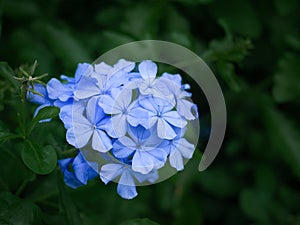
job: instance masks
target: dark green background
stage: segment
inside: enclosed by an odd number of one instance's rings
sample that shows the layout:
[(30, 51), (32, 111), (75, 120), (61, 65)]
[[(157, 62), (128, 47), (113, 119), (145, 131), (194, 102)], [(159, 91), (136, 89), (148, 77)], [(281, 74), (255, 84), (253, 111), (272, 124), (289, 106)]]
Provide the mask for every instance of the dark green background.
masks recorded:
[[(1, 30), (0, 49), (0, 61), (6, 61), (13, 69), (24, 63), (32, 64), (35, 59), (40, 63), (36, 74), (49, 73), (46, 81), (63, 73), (72, 76), (78, 62), (91, 62), (106, 51), (121, 44), (137, 40), (156, 39), (174, 42), (187, 47), (202, 57), (214, 72), (224, 92), (228, 113), (227, 133), (222, 149), (214, 162), (206, 171), (199, 173), (197, 169), (201, 152), (205, 146), (209, 129), (207, 105), (201, 94), (194, 91), (193, 98), (198, 105), (203, 127), (197, 152), (184, 171), (159, 184), (138, 188), (139, 196), (131, 201), (121, 199), (116, 192), (116, 184), (112, 183), (106, 186), (98, 179), (79, 189), (72, 190), (64, 186), (58, 169), (47, 175), (35, 175), (22, 161), (20, 154), (23, 143), (21, 139), (0, 140), (0, 224), (110, 224), (115, 225), (134, 218), (148, 218), (160, 224), (201, 224), (205, 225), (214, 224), (239, 225), (244, 224), (269, 225), (300, 225), (300, 132), (299, 128), (300, 78), (300, 3), (296, 0), (254, 1), (240, 0), (201, 0), (145, 1), (117, 0), (112, 1), (46, 0), (8, 0), (0, 2), (0, 26)], [(20, 129), (17, 117), (20, 107), (19, 90), (1, 75), (0, 86), (0, 129), (5, 132), (18, 133)], [(64, 128), (57, 118), (50, 124), (37, 125), (30, 138), (36, 140), (40, 146), (51, 145), (56, 151), (59, 158), (64, 157), (64, 150), (68, 149), (64, 139)], [(35, 105), (27, 103), (26, 119), (30, 121)], [(127, 224), (151, 224), (147, 219)]]

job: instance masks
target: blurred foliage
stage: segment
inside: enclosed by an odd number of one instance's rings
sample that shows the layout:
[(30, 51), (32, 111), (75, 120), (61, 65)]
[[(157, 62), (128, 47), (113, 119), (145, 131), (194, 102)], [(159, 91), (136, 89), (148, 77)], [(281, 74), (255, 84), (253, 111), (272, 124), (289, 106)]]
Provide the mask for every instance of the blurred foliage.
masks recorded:
[[(0, 224), (73, 224), (122, 224), (126, 225), (169, 224), (179, 225), (186, 224), (215, 224), (300, 225), (300, 116), (300, 53), (300, 3), (296, 0), (276, 0), (272, 1), (244, 0), (239, 1), (231, 0), (148, 0), (144, 1), (122, 0), (105, 1), (61, 0), (1, 0), (0, 5), (0, 62), (0, 128)], [(187, 47), (202, 57), (212, 69), (221, 85), (225, 96), (228, 113), (227, 134), (221, 151), (216, 160), (206, 171), (199, 173), (197, 168), (201, 155), (196, 151), (194, 158), (186, 165), (186, 169), (166, 181), (155, 185), (138, 188), (139, 196), (131, 201), (121, 199), (116, 192), (116, 185), (111, 183), (106, 186), (96, 179), (84, 187), (74, 190), (67, 188), (56, 165), (56, 159), (69, 156), (70, 150), (64, 139), (65, 132), (63, 126), (56, 117), (50, 124), (40, 124), (31, 118), (36, 106), (30, 103), (22, 104), (17, 82), (13, 79), (15, 72), (11, 69), (23, 64), (32, 64), (36, 59), (39, 63), (36, 74), (49, 73), (44, 82), (63, 73), (72, 76), (78, 62), (91, 62), (106, 51), (123, 43), (146, 39), (156, 39), (174, 42)], [(201, 119), (206, 118), (209, 111), (202, 95), (192, 83), (193, 99), (198, 104)], [(207, 141), (207, 133), (202, 125), (198, 149), (203, 150)], [(26, 134), (27, 126), (32, 126), (31, 132)], [(30, 141), (24, 144), (24, 134)], [(50, 112), (53, 118), (58, 112)]]

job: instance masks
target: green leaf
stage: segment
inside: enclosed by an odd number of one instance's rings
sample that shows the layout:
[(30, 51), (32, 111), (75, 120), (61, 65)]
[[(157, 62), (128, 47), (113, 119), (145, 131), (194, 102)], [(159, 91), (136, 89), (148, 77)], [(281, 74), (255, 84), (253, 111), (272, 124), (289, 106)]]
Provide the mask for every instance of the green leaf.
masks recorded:
[(236, 74), (235, 71), (234, 66), (232, 63), (222, 62), (224, 61), (220, 61), (217, 63), (218, 69), (222, 77), (231, 89), (237, 92), (239, 92), (241, 89), (241, 82), (239, 78)]
[(214, 0), (175, 0), (177, 1), (184, 4), (189, 5), (193, 5), (204, 4), (208, 4), (214, 2)]
[(102, 45), (103, 51), (108, 51), (120, 45), (128, 43), (136, 40), (129, 36), (125, 34), (119, 32), (107, 30), (104, 30), (101, 34), (101, 43), (103, 43), (103, 47)]
[(186, 17), (184, 16), (173, 7), (169, 6), (165, 9), (166, 13), (166, 26), (165, 30), (167, 35), (165, 38), (170, 41), (190, 48), (192, 46), (191, 45), (190, 24)]
[(254, 38), (258, 37), (261, 33), (262, 29), (262, 26), (256, 11), (252, 4), (247, 0), (240, 1), (230, 0), (225, 0), (221, 1), (217, 1), (212, 4), (213, 6), (212, 8), (216, 17), (221, 20), (229, 26), (230, 31), (247, 37)]
[(9, 81), (14, 87), (14, 88), (18, 89), (17, 81), (13, 78), (14, 74), (14, 72), (8, 64), (9, 63), (4, 62), (0, 62), (0, 76), (4, 78), (4, 79)]
[(34, 127), (39, 121), (47, 119), (57, 117), (60, 111), (60, 109), (59, 108), (52, 106), (48, 106), (39, 110), (38, 114), (35, 116), (30, 125), (29, 132), (27, 133), (31, 133), (31, 132)]
[(290, 167), (290, 168), (298, 178), (300, 181), (300, 148), (299, 150), (300, 142), (300, 138), (299, 127), (295, 126), (294, 122), (287, 118), (277, 110), (275, 108), (270, 102), (266, 101), (264, 111), (264, 120), (268, 135), (271, 146), (279, 156), (281, 159), (286, 161), (286, 165)]
[(159, 225), (159, 224), (150, 220), (146, 218), (142, 218), (144, 219), (135, 219), (124, 222), (119, 225)]
[(157, 29), (157, 23), (154, 21), (157, 21), (156, 14), (156, 5), (154, 4), (145, 5), (145, 3), (141, 4), (135, 4), (131, 6), (131, 10), (129, 11), (125, 11), (125, 17), (121, 22), (120, 26), (121, 30), (125, 33), (129, 33), (127, 32), (130, 31), (130, 35), (134, 36), (136, 39), (140, 39), (151, 38), (156, 31)]
[(32, 122), (34, 123), (38, 123), (40, 120), (49, 119), (47, 118), (52, 118), (56, 117), (59, 113), (59, 108), (52, 106), (49, 106), (42, 108), (35, 117)]
[(36, 173), (39, 174), (47, 174), (51, 172), (55, 169), (57, 162), (57, 157), (55, 149), (51, 146), (50, 145), (43, 147), (36, 144), (29, 140), (27, 140), (24, 145), (24, 147), (21, 152), (21, 156), (26, 166)]
[(218, 61), (222, 60), (222, 61), (238, 63), (243, 61), (244, 59), (248, 54), (250, 49), (252, 49), (252, 44), (250, 40), (248, 39), (235, 39), (235, 40), (231, 37), (229, 36), (222, 39), (218, 39), (214, 40), (209, 43), (209, 49), (205, 52), (204, 52), (202, 56), (205, 61), (214, 61), (218, 60)]
[(49, 48), (53, 52), (66, 68), (73, 68), (80, 62), (91, 61), (89, 53), (86, 48), (82, 45), (75, 35), (73, 35), (64, 29), (59, 28), (52, 25), (43, 21), (39, 21), (34, 25), (34, 29), (39, 33), (37, 35), (46, 42)]
[(277, 72), (274, 76), (273, 96), (277, 102), (282, 103), (294, 101), (299, 103), (300, 89), (300, 78), (299, 74), (300, 68), (300, 58), (298, 55), (291, 53), (286, 53), (283, 58), (279, 61), (279, 67)]
[(10, 139), (20, 138), (20, 136), (18, 135), (7, 132), (4, 132), (0, 131), (0, 144), (1, 144)]
[(122, 13), (123, 9), (113, 6), (108, 6), (104, 9), (106, 10), (99, 10), (95, 17), (95, 22), (100, 25), (103, 26), (109, 27), (114, 26), (118, 26), (120, 23), (120, 14)]
[(10, 44), (12, 49), (18, 49), (18, 53), (15, 60), (26, 63), (31, 63), (36, 60), (38, 61), (37, 73), (46, 71), (50, 74), (56, 71), (58, 69), (53, 67), (55, 59), (53, 52), (46, 43), (42, 42), (41, 38), (36, 35), (32, 35), (33, 31), (24, 27), (13, 30), (10, 37)]
[(297, 0), (276, 0), (274, 1), (277, 11), (282, 15), (287, 15), (296, 10), (299, 5), (299, 1)]
[[(204, 190), (205, 190), (209, 193), (211, 193), (215, 196), (219, 196), (224, 197), (233, 196), (237, 190), (237, 182), (234, 182), (234, 175), (227, 170), (228, 171), (225, 171), (220, 168), (210, 168), (210, 169), (199, 175), (199, 181)], [(218, 177), (218, 179), (214, 178)]]
[(190, 29), (190, 25), (186, 17), (181, 14), (175, 7), (169, 6), (167, 7), (166, 8), (166, 12), (165, 12), (167, 16), (166, 21), (166, 28), (168, 31), (179, 32), (183, 32), (187, 34), (188, 33)]
[(27, 178), (30, 172), (24, 164), (21, 159), (16, 153), (20, 148), (20, 144), (13, 144), (13, 142), (8, 143), (10, 144), (2, 145), (0, 147), (0, 172), (1, 170), (0, 177), (0, 189), (4, 189), (12, 191), (16, 191), (20, 186), (24, 180), (27, 180)]
[(62, 182), (62, 178), (61, 180), (59, 176), (59, 193), (60, 207), (64, 215), (65, 220), (65, 224), (70, 225), (80, 225), (82, 224), (81, 220), (80, 215), (69, 194), (65, 188), (65, 186)]
[(2, 10), (3, 6), (2, 8), (3, 3), (2, 0), (0, 0), (0, 38), (1, 40), (2, 30)]
[(285, 40), (286, 43), (290, 48), (300, 51), (300, 37), (299, 33), (295, 34), (292, 34), (288, 33), (287, 35), (286, 33)]
[(281, 201), (283, 206), (289, 206), (294, 208), (298, 208), (299, 207), (300, 197), (299, 192), (297, 187), (287, 186), (286, 184), (282, 184), (278, 186), (278, 197)]
[(243, 211), (248, 217), (257, 221), (264, 222), (264, 224), (268, 224), (270, 223), (265, 223), (269, 221), (268, 214), (269, 197), (267, 193), (259, 191), (260, 190), (250, 189), (244, 189), (240, 194), (239, 200), (240, 204), (240, 206)]
[(0, 224), (26, 225), (38, 225), (42, 224), (41, 213), (40, 209), (37, 206), (30, 202), (22, 200), (12, 195), (11, 193), (7, 192), (0, 192)]
[(29, 17), (35, 17), (40, 15), (41, 11), (41, 10), (36, 3), (29, 1), (4, 1), (3, 7), (5, 15), (6, 15), (11, 18), (17, 18), (17, 19)]
[(271, 165), (264, 164), (262, 165), (258, 165), (255, 167), (255, 171), (254, 176), (255, 174), (255, 179), (256, 187), (257, 187), (261, 190), (265, 191), (271, 194), (275, 192), (276, 188), (278, 185), (276, 178), (277, 178), (273, 170), (270, 166)]

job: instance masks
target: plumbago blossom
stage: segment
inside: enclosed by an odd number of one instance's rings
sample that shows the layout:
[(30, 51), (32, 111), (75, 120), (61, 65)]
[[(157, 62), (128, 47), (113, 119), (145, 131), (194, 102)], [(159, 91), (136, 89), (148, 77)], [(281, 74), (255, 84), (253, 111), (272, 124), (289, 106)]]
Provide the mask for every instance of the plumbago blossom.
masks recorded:
[[(167, 164), (178, 171), (183, 170), (185, 160), (191, 158), (194, 152), (195, 146), (184, 137), (188, 123), (198, 118), (197, 107), (190, 99), (191, 93), (186, 91), (191, 87), (187, 84), (182, 84), (182, 77), (178, 74), (163, 73), (160, 77), (157, 73), (158, 69), (154, 62), (146, 60), (138, 64), (121, 59), (113, 67), (103, 62), (93, 65), (87, 63), (79, 64), (74, 78), (62, 75), (60, 80), (53, 78), (47, 83), (46, 87), (38, 85), (34, 88), (44, 96), (28, 93), (28, 99), (35, 103), (40, 104), (35, 113), (42, 108), (48, 106), (56, 106), (60, 108), (59, 116), (67, 130), (66, 139), (69, 144), (80, 150), (78, 155), (74, 158), (62, 159), (58, 162), (64, 175), (65, 183), (70, 187), (75, 188), (87, 184), (87, 181), (98, 175), (105, 184), (114, 180), (118, 183), (117, 191), (120, 196), (126, 199), (131, 199), (137, 196), (136, 186), (139, 185), (155, 183), (159, 178), (159, 171), (164, 168)], [(87, 158), (89, 151), (93, 151), (94, 156), (92, 160)]]

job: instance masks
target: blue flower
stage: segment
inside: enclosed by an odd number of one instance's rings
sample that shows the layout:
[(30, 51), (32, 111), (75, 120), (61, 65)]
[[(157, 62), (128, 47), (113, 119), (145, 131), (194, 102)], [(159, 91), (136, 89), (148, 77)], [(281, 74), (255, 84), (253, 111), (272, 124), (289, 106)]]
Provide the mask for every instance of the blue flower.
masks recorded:
[(77, 88), (77, 86), (80, 81), (82, 77), (88, 76), (93, 72), (93, 68), (90, 64), (84, 63), (83, 64), (79, 64), (76, 70), (74, 78), (68, 77), (64, 75), (61, 76), (61, 79), (65, 82), (62, 82), (55, 78), (52, 78), (47, 84), (47, 89), (49, 97), (54, 100), (58, 100), (62, 102), (66, 102), (70, 99), (74, 99), (74, 93)]
[(198, 117), (197, 112), (196, 106), (189, 98), (191, 97), (191, 93), (190, 93), (184, 90), (190, 89), (190, 86), (187, 84), (182, 85), (182, 80), (180, 75), (178, 74), (173, 75), (168, 73), (163, 73), (160, 79), (166, 83), (168, 83), (167, 87), (170, 90), (174, 97), (173, 97), (176, 101), (176, 109), (179, 115), (183, 117), (188, 120), (193, 120), (197, 118)]
[(108, 163), (101, 167), (100, 176), (101, 180), (106, 184), (111, 181), (115, 180), (116, 178), (120, 177), (118, 181), (117, 192), (122, 198), (127, 199), (131, 199), (137, 196), (138, 194), (136, 190), (136, 185), (134, 179), (134, 178), (140, 183), (147, 181), (151, 183), (155, 182), (158, 178), (158, 174), (156, 170), (151, 171), (151, 172), (146, 175), (133, 171), (129, 165), (122, 163)]
[[(56, 106), (60, 108), (59, 118), (60, 118), (64, 125), (64, 126), (67, 130), (72, 127), (73, 127), (73, 121), (74, 115), (80, 114), (84, 114), (83, 113), (86, 107), (86, 101), (82, 101), (68, 100), (72, 102), (73, 103), (66, 103), (56, 104)], [(58, 102), (59, 101), (55, 102), (58, 103)]]
[(129, 132), (129, 137), (125, 136), (121, 137), (114, 142), (112, 152), (116, 158), (123, 158), (132, 157), (132, 170), (143, 174), (147, 174), (154, 169), (158, 169), (164, 166), (167, 158), (168, 152), (163, 148), (158, 147), (163, 141), (154, 134), (150, 132), (151, 131), (140, 126), (136, 127), (130, 127)]
[(101, 97), (104, 95), (110, 94), (114, 88), (118, 88), (124, 84), (128, 81), (128, 73), (135, 68), (135, 63), (131, 62), (121, 59), (112, 67), (104, 63), (96, 64), (94, 71), (89, 77), (85, 77), (85, 79), (82, 79), (77, 87), (77, 89), (75, 92), (75, 96), (79, 99), (84, 99), (89, 98), (95, 96)]
[(137, 126), (142, 123), (145, 123), (148, 119), (148, 115), (147, 111), (140, 107), (137, 103), (137, 101), (132, 102), (132, 90), (124, 88), (123, 90), (116, 89), (112, 90), (111, 95), (106, 95), (99, 99), (99, 106), (101, 106), (105, 113), (112, 115), (111, 122), (113, 130), (113, 134), (108, 133), (115, 138), (124, 136), (126, 134), (129, 124), (133, 126)]
[(131, 79), (134, 81), (126, 86), (129, 88), (138, 88), (141, 94), (144, 95), (151, 95), (162, 98), (167, 99), (172, 102), (173, 102), (172, 96), (169, 90), (166, 85), (167, 84), (163, 82), (162, 83), (160, 79), (156, 79), (157, 69), (157, 65), (153, 62), (149, 60), (145, 60), (140, 63), (138, 67), (140, 76), (138, 80), (136, 77), (136, 73), (133, 74), (134, 79)]
[(105, 131), (109, 125), (109, 119), (98, 105), (97, 98), (91, 98), (88, 102), (86, 108), (86, 117), (79, 113), (74, 112), (72, 119), (73, 120), (71, 126), (67, 131), (67, 140), (69, 143), (77, 148), (82, 148), (88, 144), (91, 138), (91, 144), (93, 149), (101, 152), (105, 152), (109, 151), (112, 147), (111, 140)]
[(149, 115), (149, 119), (146, 123), (142, 124), (144, 127), (148, 129), (155, 125), (157, 130), (158, 137), (163, 139), (167, 139), (170, 140), (177, 136), (176, 135), (176, 134), (173, 127), (183, 128), (187, 125), (187, 121), (182, 118), (177, 112), (178, 111), (173, 111), (173, 105), (170, 104), (169, 101), (164, 100), (160, 98), (150, 97), (146, 96), (148, 97), (141, 98), (139, 102), (142, 108), (143, 108), (148, 111)]
[(60, 108), (60, 112), (59, 117), (64, 123), (66, 129), (70, 128), (70, 123), (73, 121), (72, 116), (74, 111), (78, 112), (78, 113), (83, 111), (85, 107), (82, 102), (78, 103), (77, 99), (75, 98), (74, 93), (77, 88), (79, 82), (85, 77), (90, 75), (93, 71), (93, 67), (87, 63), (78, 64), (75, 74), (75, 78), (64, 76), (66, 75), (61, 75), (62, 82), (55, 78), (52, 78), (47, 84), (47, 93), (49, 97), (54, 103), (54, 105)]
[(98, 176), (98, 174), (87, 162), (81, 153), (79, 152), (77, 156), (74, 158), (68, 158), (57, 161), (64, 175), (64, 181), (68, 186), (72, 188), (76, 188), (80, 186), (86, 185), (88, 181)]
[[(29, 91), (27, 93), (27, 98), (30, 102), (35, 103), (40, 105), (41, 106), (37, 107), (34, 113), (34, 117), (36, 116), (40, 109), (41, 109), (48, 106), (53, 106), (53, 100), (49, 98), (48, 93), (46, 89), (46, 87), (41, 84), (35, 84), (34, 86), (34, 90), (40, 94), (42, 95), (35, 94)], [(48, 122), (52, 120), (50, 119), (45, 119), (38, 122), (42, 123), (43, 122)]]
[(164, 147), (169, 149), (169, 161), (171, 166), (179, 171), (184, 169), (184, 158), (188, 159), (192, 158), (195, 148), (195, 146), (187, 141), (183, 136), (184, 136), (185, 129), (176, 129), (177, 136), (166, 145)]
[(190, 100), (191, 94), (187, 90), (191, 87), (187, 84), (182, 85), (182, 77), (178, 74), (163, 73), (162, 76), (157, 76), (157, 65), (149, 60), (142, 61), (135, 70), (135, 63), (121, 59), (113, 66), (102, 63), (92, 65), (87, 63), (79, 64), (73, 78), (62, 75), (60, 80), (53, 78), (48, 83), (46, 88), (37, 84), (36, 90), (44, 95), (43, 97), (28, 93), (28, 97), (34, 102), (41, 105), (37, 110), (48, 105), (53, 105), (60, 108), (59, 116), (67, 131), (66, 136), (67, 142), (86, 153), (91, 155), (96, 165), (88, 164), (81, 152), (74, 158), (59, 160), (59, 164), (63, 173), (66, 184), (74, 188), (86, 184), (88, 180), (96, 176), (98, 172), (102, 181), (106, 184), (111, 181), (118, 181), (117, 193), (125, 199), (131, 199), (137, 196), (136, 185), (142, 185), (152, 183), (158, 180), (158, 171), (167, 164), (179, 171), (184, 168), (184, 162), (192, 157), (195, 147), (185, 139), (184, 135), (188, 122), (197, 118), (197, 106)]

